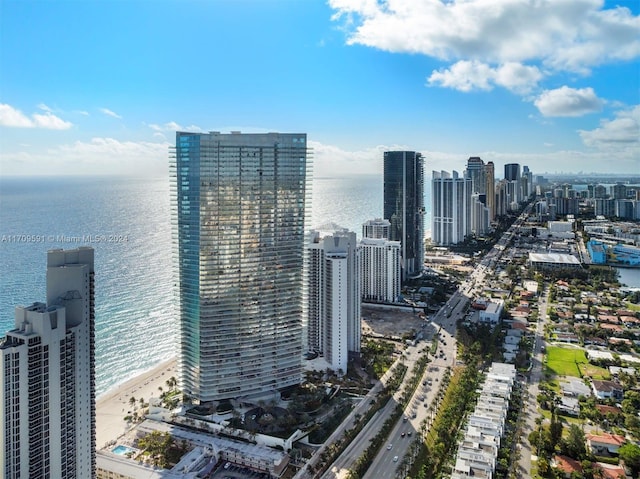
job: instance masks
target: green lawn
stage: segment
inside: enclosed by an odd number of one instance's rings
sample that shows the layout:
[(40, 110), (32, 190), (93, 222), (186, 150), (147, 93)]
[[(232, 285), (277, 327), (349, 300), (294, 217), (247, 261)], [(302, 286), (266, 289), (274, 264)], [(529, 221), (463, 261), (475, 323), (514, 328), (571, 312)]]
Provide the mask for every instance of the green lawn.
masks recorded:
[(580, 371), (577, 364), (584, 364), (588, 363), (586, 356), (584, 351), (580, 349), (559, 347), (555, 346), (549, 346), (547, 349), (547, 366), (555, 375), (581, 377)]
[(626, 301), (624, 304), (625, 308), (632, 311), (640, 311), (640, 305), (636, 304)]
[(582, 363), (578, 365), (583, 377), (586, 376), (593, 378), (591, 379), (604, 380), (609, 380), (611, 376), (608, 369), (600, 367), (590, 364), (584, 364)]

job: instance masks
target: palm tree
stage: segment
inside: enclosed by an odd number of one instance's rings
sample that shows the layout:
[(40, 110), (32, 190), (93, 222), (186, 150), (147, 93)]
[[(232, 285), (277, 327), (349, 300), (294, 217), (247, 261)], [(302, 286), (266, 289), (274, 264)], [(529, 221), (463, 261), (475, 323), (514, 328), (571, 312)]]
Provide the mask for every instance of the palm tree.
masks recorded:
[(171, 392), (175, 388), (177, 384), (177, 382), (176, 377), (172, 376), (165, 382)]
[(129, 400), (130, 405), (134, 407), (135, 407), (136, 401), (137, 401), (135, 397), (132, 396)]

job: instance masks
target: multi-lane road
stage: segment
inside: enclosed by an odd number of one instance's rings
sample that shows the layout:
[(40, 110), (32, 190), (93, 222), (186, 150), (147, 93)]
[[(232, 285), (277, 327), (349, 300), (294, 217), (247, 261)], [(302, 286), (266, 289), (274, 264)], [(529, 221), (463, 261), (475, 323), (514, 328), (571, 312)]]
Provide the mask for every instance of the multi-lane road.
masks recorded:
[[(486, 276), (492, 271), (518, 228), (525, 220), (530, 207), (528, 207), (472, 272), (445, 304), (431, 319), (429, 326), (425, 331), (425, 341), (409, 347), (405, 350), (403, 359), (408, 368), (407, 379), (411, 376), (413, 367), (421, 355), (430, 353), (432, 339), (437, 335), (438, 347), (421, 381), (404, 412), (403, 416), (393, 427), (385, 445), (374, 459), (364, 477), (368, 479), (387, 478), (395, 478), (403, 458), (407, 453), (416, 434), (420, 434), (421, 425), (427, 416), (429, 407), (435, 399), (445, 370), (456, 363), (456, 345), (455, 338), (457, 322), (463, 319), (467, 311), (469, 302), (484, 284)], [(322, 479), (338, 479), (346, 477), (349, 470), (363, 453), (400, 401), (402, 391), (401, 387), (393, 396), (387, 405), (374, 416), (322, 477)]]

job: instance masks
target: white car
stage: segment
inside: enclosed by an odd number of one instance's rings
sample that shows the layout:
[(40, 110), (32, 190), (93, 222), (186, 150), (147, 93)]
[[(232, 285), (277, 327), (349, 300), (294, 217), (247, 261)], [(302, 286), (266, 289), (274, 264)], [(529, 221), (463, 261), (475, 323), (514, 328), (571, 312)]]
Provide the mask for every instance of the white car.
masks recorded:
[(391, 443), (389, 445), (388, 443), (387, 450), (391, 450), (393, 446)]
[(398, 456), (394, 456), (393, 459), (394, 462), (398, 462)]

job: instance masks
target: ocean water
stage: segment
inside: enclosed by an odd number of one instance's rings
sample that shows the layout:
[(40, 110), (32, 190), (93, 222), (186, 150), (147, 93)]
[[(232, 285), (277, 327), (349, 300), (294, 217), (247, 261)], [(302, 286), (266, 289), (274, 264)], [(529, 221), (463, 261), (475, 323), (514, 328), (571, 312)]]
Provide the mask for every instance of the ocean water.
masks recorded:
[(619, 275), (619, 279), (618, 277), (620, 283), (627, 286), (631, 288), (640, 288), (640, 268), (617, 268)]
[[(102, 177), (66, 177), (62, 178), (0, 178), (0, 335), (14, 326), (14, 306), (45, 300), (46, 278), (46, 252), (53, 248), (71, 248), (86, 245), (95, 247), (96, 295), (96, 386), (98, 395), (177, 354), (177, 328), (173, 305), (169, 194), (169, 179)], [(361, 226), (364, 221), (382, 216), (383, 200), (383, 185), (381, 174), (348, 178), (314, 178), (310, 226), (320, 226), (331, 222), (354, 231), (361, 237)], [(428, 186), (425, 197), (430, 198)]]
[[(86, 245), (95, 247), (96, 294), (96, 386), (98, 396), (112, 387), (174, 355), (176, 350), (176, 331), (172, 299), (171, 245), (169, 223), (168, 180), (108, 178), (76, 178), (1, 179), (0, 184), (0, 326), (2, 333), (14, 326), (14, 306), (46, 300), (46, 251), (53, 248), (73, 248)], [(95, 236), (117, 236), (116, 242), (96, 242)], [(84, 242), (83, 237), (94, 237)]]

